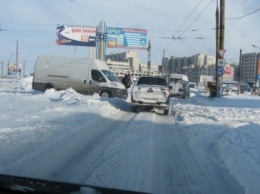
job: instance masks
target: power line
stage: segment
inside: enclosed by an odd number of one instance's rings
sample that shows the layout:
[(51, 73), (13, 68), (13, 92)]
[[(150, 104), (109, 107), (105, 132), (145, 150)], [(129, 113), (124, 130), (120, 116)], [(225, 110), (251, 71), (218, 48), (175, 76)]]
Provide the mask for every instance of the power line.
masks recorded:
[(185, 37), (177, 36), (173, 36), (171, 37), (153, 37), (153, 38), (168, 39), (176, 40), (191, 39), (196, 39), (200, 40), (205, 39), (213, 39), (216, 37)]
[[(186, 19), (179, 28), (178, 31), (180, 31), (180, 29), (181, 29), (184, 24), (185, 26), (185, 24), (188, 20), (188, 18), (189, 20), (191, 16), (198, 7), (202, 1), (202, 0), (199, 1), (199, 2), (192, 11)], [(175, 35), (176, 35), (176, 34), (175, 33)]]
[[(150, 32), (154, 31), (161, 32), (168, 32), (181, 33), (185, 31), (182, 31), (172, 30), (160, 29), (146, 29), (150, 31)], [(211, 29), (207, 28), (209, 29), (192, 29), (187, 31), (192, 32), (207, 31), (213, 31), (214, 30), (215, 32), (215, 28), (209, 28)]]
[[(151, 9), (146, 8), (133, 5), (125, 3), (116, 2), (111, 0), (100, 0), (102, 1), (111, 3), (120, 5), (125, 6), (132, 7), (138, 9), (144, 10), (146, 11), (153, 12), (166, 15), (171, 15), (177, 17), (183, 18), (187, 19), (186, 18), (185, 16), (181, 16), (174, 14), (170, 13), (157, 10)], [(211, 22), (199, 20), (200, 22), (209, 23), (211, 24)]]
[(224, 18), (227, 20), (236, 20), (241, 19), (248, 16), (253, 14), (260, 10), (260, 8), (256, 9), (256, 10), (252, 12), (247, 14), (240, 17), (232, 18)]
[(195, 19), (188, 27), (181, 35), (185, 34), (190, 28), (198, 19), (210, 5), (214, 0), (211, 0), (209, 3), (201, 12)]
[[(174, 41), (180, 44), (185, 47), (188, 48), (194, 52), (199, 52), (181, 39), (179, 40), (182, 42)], [(181, 43), (182, 43), (183, 44), (181, 44)]]

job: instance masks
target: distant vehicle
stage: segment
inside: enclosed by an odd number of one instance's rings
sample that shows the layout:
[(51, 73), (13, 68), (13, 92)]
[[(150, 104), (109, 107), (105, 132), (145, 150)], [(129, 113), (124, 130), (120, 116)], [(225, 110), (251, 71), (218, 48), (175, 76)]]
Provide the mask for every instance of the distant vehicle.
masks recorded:
[(185, 98), (189, 98), (190, 96), (190, 91), (188, 77), (186, 75), (178, 74), (171, 74), (169, 78), (169, 86), (170, 96), (175, 97)]
[(240, 90), (241, 93), (247, 92), (252, 90), (251, 89), (250, 85), (246, 82), (240, 82), (240, 84), (238, 84), (238, 81), (224, 81), (222, 85), (223, 87), (223, 93), (226, 94), (233, 92), (237, 93), (239, 88)]
[(233, 93), (233, 92), (237, 93), (238, 91), (238, 83), (236, 82), (223, 82), (222, 87), (223, 85), (223, 95), (228, 95), (229, 93)]
[(169, 93), (166, 80), (164, 78), (154, 77), (140, 77), (136, 84), (132, 87), (131, 94), (132, 109), (135, 113), (136, 112), (138, 107), (146, 107), (155, 108), (160, 112), (164, 114), (168, 114), (169, 108)]
[(194, 82), (189, 82), (189, 88), (195, 88), (196, 87), (196, 83)]
[(109, 69), (104, 61), (92, 59), (84, 58), (59, 57), (57, 56), (39, 56), (36, 62), (34, 70), (34, 74), (32, 86), (33, 89), (36, 90), (44, 91), (51, 88), (58, 90), (66, 89), (71, 87), (76, 91), (82, 94), (87, 95), (91, 95), (97, 93), (103, 97), (115, 97), (122, 98), (126, 99), (128, 95), (126, 90), (123, 84), (119, 82), (117, 78)]
[(206, 83), (202, 82), (199, 82), (198, 85), (197, 89), (200, 91), (205, 91), (206, 89)]

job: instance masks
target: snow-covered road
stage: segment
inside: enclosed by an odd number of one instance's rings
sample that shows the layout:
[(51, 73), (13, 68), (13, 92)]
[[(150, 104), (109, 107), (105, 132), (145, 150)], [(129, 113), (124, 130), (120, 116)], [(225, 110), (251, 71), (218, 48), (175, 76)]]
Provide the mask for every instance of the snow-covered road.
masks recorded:
[[(247, 121), (257, 128), (250, 128), (255, 134), (255, 138), (259, 137), (259, 120), (255, 121), (260, 110), (259, 108), (250, 109), (250, 103), (244, 107), (245, 114), (237, 114), (240, 109), (236, 109), (230, 102), (228, 108), (219, 108), (221, 101), (212, 101), (199, 96), (184, 100), (171, 99), (170, 116), (159, 115), (151, 111), (131, 112), (129, 103), (119, 99), (103, 99), (95, 95), (88, 97), (83, 96), (70, 89), (64, 91), (56, 92), (51, 90), (45, 93), (35, 92), (26, 87), (26, 83), (13, 83), (1, 82), (0, 97), (1, 110), (0, 115), (0, 174), (8, 174), (29, 177), (93, 185), (145, 192), (158, 193), (254, 193), (260, 191), (258, 185), (254, 183), (259, 175), (258, 163), (259, 153), (259, 147), (253, 138), (246, 146), (243, 142), (248, 141), (249, 134), (240, 135), (229, 129), (246, 125)], [(256, 158), (248, 163), (247, 158), (251, 155)], [(222, 123), (221, 119), (224, 114), (223, 120), (228, 121), (228, 126)], [(234, 146), (235, 141), (240, 141), (242, 145)], [(237, 159), (236, 165), (230, 165)], [(244, 147), (249, 149), (243, 152)], [(251, 169), (256, 170), (250, 174)]]
[[(190, 149), (185, 138), (182, 133), (182, 129), (180, 125), (176, 125), (173, 118), (159, 115), (151, 112), (141, 112), (137, 114), (129, 112), (121, 112), (113, 115), (113, 119), (104, 118), (92, 115), (92, 122), (81, 120), (75, 130), (70, 131), (64, 127), (65, 132), (55, 139), (46, 140), (44, 144), (34, 150), (30, 150), (24, 151), (22, 157), (9, 164), (4, 173), (22, 176), (78, 183), (86, 183), (92, 185), (155, 193), (226, 193), (243, 193), (243, 191), (228, 173), (214, 162), (208, 155), (212, 151), (208, 148), (203, 157), (199, 156)], [(65, 120), (72, 123), (75, 118), (65, 117), (61, 116), (60, 120)], [(57, 118), (50, 120), (46, 123), (55, 123)]]

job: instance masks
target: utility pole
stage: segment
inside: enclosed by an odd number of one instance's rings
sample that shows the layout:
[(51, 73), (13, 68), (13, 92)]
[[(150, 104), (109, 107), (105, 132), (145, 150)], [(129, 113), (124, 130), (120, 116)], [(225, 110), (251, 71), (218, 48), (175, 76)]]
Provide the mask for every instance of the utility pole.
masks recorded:
[[(225, 48), (224, 44), (225, 34), (225, 0), (220, 0), (220, 41), (219, 48), (220, 50), (224, 50)], [(220, 58), (223, 58), (221, 55)]]
[(219, 90), (218, 85), (218, 66), (219, 52), (218, 54), (219, 48), (219, 10), (218, 5), (217, 3), (216, 16), (216, 71), (215, 69), (216, 73), (215, 81), (216, 83), (216, 97), (218, 97)]
[[(220, 51), (224, 51), (225, 49), (224, 43), (225, 37), (225, 0), (220, 0), (220, 25), (219, 23), (220, 27), (220, 31), (219, 48)], [(222, 88), (223, 79), (223, 75), (219, 78), (221, 78), (219, 81), (219, 87), (220, 85), (219, 89), (219, 91), (221, 87)], [(224, 55), (219, 54), (219, 58), (222, 59), (224, 59)], [(218, 97), (220, 97), (220, 90), (218, 93)]]
[(19, 64), (18, 55), (18, 41), (17, 39), (16, 48), (16, 79), (18, 79), (18, 62)]
[(240, 49), (239, 65), (239, 69), (238, 80), (238, 95), (239, 95), (241, 91), (240, 90), (240, 84), (242, 80), (241, 77), (242, 77), (241, 72), (242, 74), (242, 49)]
[(163, 53), (162, 64), (162, 78), (164, 74), (164, 63), (165, 53), (165, 49), (163, 49)]
[(224, 55), (220, 55), (219, 53), (220, 49), (221, 51), (225, 50), (224, 42), (225, 36), (225, 0), (220, 0), (220, 12), (219, 14), (218, 5), (218, 0), (217, 1), (216, 19), (216, 96), (219, 97), (220, 97), (220, 90), (221, 84), (219, 83), (218, 72), (218, 67), (219, 59), (224, 59)]
[(3, 79), (3, 60), (1, 63), (1, 76)]
[(151, 74), (151, 40), (149, 40), (148, 43), (148, 49), (147, 47), (148, 55), (148, 60), (147, 64), (149, 73), (149, 77)]

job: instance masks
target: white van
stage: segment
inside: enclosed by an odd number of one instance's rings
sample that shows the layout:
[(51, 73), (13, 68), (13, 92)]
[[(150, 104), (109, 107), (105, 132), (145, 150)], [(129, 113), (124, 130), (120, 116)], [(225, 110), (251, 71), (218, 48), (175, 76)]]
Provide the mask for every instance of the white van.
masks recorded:
[(188, 77), (186, 75), (180, 74), (170, 74), (169, 81), (169, 86), (170, 96), (175, 97), (188, 98), (190, 97), (190, 93)]
[(82, 94), (89, 95), (96, 93), (103, 97), (115, 97), (122, 98), (126, 99), (128, 95), (127, 91), (122, 83), (118, 81), (117, 77), (111, 72), (104, 61), (94, 59), (82, 58), (63, 57), (53, 56), (39, 56), (36, 62), (34, 69), (34, 75), (33, 79), (32, 88), (35, 90), (45, 91), (47, 89), (53, 88), (57, 90), (67, 89), (71, 87), (76, 91)]

